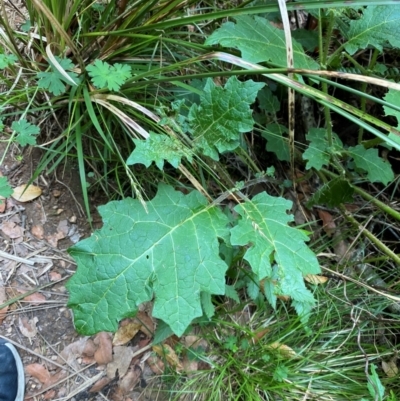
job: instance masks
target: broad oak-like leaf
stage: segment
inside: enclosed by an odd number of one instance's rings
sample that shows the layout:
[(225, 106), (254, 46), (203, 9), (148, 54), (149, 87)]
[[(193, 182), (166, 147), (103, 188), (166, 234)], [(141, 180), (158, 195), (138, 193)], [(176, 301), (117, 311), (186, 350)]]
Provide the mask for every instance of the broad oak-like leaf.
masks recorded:
[(208, 206), (207, 201), (199, 192), (195, 191), (185, 195), (165, 185), (160, 185), (157, 194), (154, 199), (146, 203), (147, 212), (138, 200), (129, 199), (111, 202), (98, 209), (103, 218), (104, 226), (90, 237), (73, 246), (69, 251), (78, 264), (77, 271), (67, 284), (70, 295), (68, 306), (73, 309), (75, 325), (79, 332), (88, 335), (101, 331), (115, 331), (119, 320), (136, 313), (138, 305), (154, 298), (153, 316), (166, 322), (179, 337), (195, 317), (202, 316), (201, 293), (223, 294), (225, 290), (225, 273), (228, 267), (219, 255), (219, 238), (228, 238), (227, 218), (218, 208)]
[(107, 63), (97, 59), (93, 65), (89, 65), (86, 69), (92, 79), (93, 84), (98, 88), (102, 89), (107, 88), (112, 91), (118, 91), (123, 84), (131, 77), (131, 69), (129, 65), (117, 63), (113, 66)]
[[(270, 21), (264, 18), (255, 16), (255, 17), (243, 15), (236, 17), (236, 24), (232, 22), (226, 22), (209, 37), (206, 41), (206, 45), (210, 45), (219, 44), (225, 47), (229, 47), (239, 49), (244, 60), (255, 63), (264, 62), (268, 62), (278, 66), (287, 67), (286, 47), (284, 31), (273, 26)], [(301, 45), (293, 39), (294, 68), (318, 69), (319, 65), (310, 57), (306, 55)]]
[(164, 160), (167, 160), (173, 167), (178, 168), (181, 161), (182, 157), (186, 157), (190, 161), (192, 161), (192, 157), (190, 149), (184, 147), (178, 139), (167, 135), (150, 132), (149, 136), (146, 140), (135, 139), (133, 140), (135, 144), (135, 148), (129, 157), (126, 162), (129, 165), (139, 163), (143, 164), (148, 168), (154, 160), (154, 162), (160, 170), (163, 170), (164, 164)]
[(353, 157), (355, 165), (359, 168), (367, 172), (367, 177), (370, 182), (380, 182), (386, 185), (394, 179), (394, 174), (391, 166), (389, 162), (385, 161), (380, 157), (377, 149), (367, 149), (362, 145), (356, 145), (358, 146), (348, 148), (349, 153)]
[(203, 90), (204, 92), (200, 104), (193, 104), (190, 109), (188, 118), (191, 126), (190, 132), (194, 140), (194, 146), (199, 149), (204, 154), (216, 160), (219, 160), (218, 152), (232, 151), (238, 147), (240, 143), (240, 133), (248, 132), (252, 130), (254, 123), (250, 106), (255, 100), (258, 92), (265, 84), (263, 83), (257, 83), (251, 80), (241, 82), (234, 76), (228, 79), (223, 89), (215, 85), (212, 79), (208, 79)]
[(352, 55), (360, 49), (364, 49), (369, 46), (373, 46), (380, 51), (385, 47), (390, 45), (396, 48), (400, 48), (400, 6), (396, 5), (384, 5), (380, 6), (369, 6), (364, 9), (360, 19), (350, 22), (350, 28), (342, 31), (347, 40), (344, 46), (346, 50)]
[(293, 216), (286, 212), (291, 209), (292, 202), (279, 197), (273, 197), (265, 193), (257, 194), (252, 200), (245, 202), (235, 207), (235, 211), (241, 215), (238, 225), (231, 230), (231, 245), (249, 246), (244, 256), (249, 263), (253, 271), (257, 275), (258, 281), (266, 279), (275, 287), (274, 295), (286, 295), (291, 297), (294, 306), (301, 316), (305, 323), (315, 302), (313, 295), (305, 286), (303, 276), (309, 274), (320, 274), (320, 269), (316, 256), (305, 244), (309, 239), (303, 231), (289, 226), (289, 223), (293, 221)]
[[(39, 78), (38, 85), (41, 88), (47, 89), (56, 96), (60, 95), (65, 92), (66, 86), (64, 82), (69, 83), (63, 75), (55, 68), (50, 64), (51, 71), (40, 72), (36, 75)], [(71, 60), (67, 59), (62, 59), (56, 55), (55, 58), (60, 65), (68, 75), (74, 82), (78, 81), (78, 76), (75, 72), (67, 71), (74, 68), (74, 65)]]

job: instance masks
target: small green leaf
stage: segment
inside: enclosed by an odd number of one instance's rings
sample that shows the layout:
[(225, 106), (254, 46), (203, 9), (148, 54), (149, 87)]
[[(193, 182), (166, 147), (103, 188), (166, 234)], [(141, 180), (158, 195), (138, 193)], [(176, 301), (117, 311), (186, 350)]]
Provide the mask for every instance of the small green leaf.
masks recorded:
[(178, 168), (181, 161), (182, 157), (186, 157), (191, 163), (192, 157), (190, 149), (184, 147), (182, 143), (177, 139), (167, 135), (151, 132), (148, 138), (144, 140), (135, 139), (133, 140), (136, 146), (134, 150), (129, 157), (126, 162), (129, 165), (139, 163), (143, 164), (148, 168), (154, 160), (159, 169), (163, 171), (164, 164), (164, 160), (167, 160), (173, 167)]
[(208, 319), (210, 319), (214, 316), (215, 312), (215, 308), (212, 302), (211, 295), (211, 294), (206, 292), (202, 292), (201, 295), (201, 303), (203, 311), (205, 315)]
[(316, 204), (325, 204), (330, 207), (335, 207), (341, 204), (345, 203), (349, 203), (353, 201), (353, 197), (354, 189), (347, 180), (340, 177), (332, 180), (323, 185), (311, 198), (307, 203), (307, 207), (310, 208)]
[(278, 112), (280, 111), (280, 103), (277, 97), (272, 93), (271, 89), (267, 86), (263, 87), (258, 93), (257, 98), (259, 105), (260, 108), (264, 111), (270, 114), (274, 115)]
[(373, 46), (382, 52), (383, 47), (387, 47), (390, 45), (396, 48), (400, 48), (400, 7), (391, 5), (383, 5), (379, 6), (367, 6), (362, 12), (361, 18), (350, 22), (350, 28), (342, 31), (343, 35), (348, 39), (345, 45), (345, 49), (352, 55), (360, 49), (365, 49), (369, 46)]
[(32, 145), (36, 145), (36, 135), (38, 135), (40, 131), (39, 127), (35, 126), (24, 119), (20, 119), (22, 120), (12, 122), (11, 128), (16, 131), (18, 135), (15, 139), (21, 146)]
[(267, 168), (266, 171), (266, 175), (269, 177), (274, 177), (275, 175), (275, 167), (273, 166), (271, 166)]
[(384, 398), (385, 391), (385, 387), (382, 384), (376, 371), (376, 366), (375, 364), (371, 364), (371, 375), (369, 375), (369, 379), (367, 385), (370, 394), (375, 400), (382, 401)]
[[(36, 74), (39, 79), (38, 86), (41, 88), (47, 89), (56, 96), (58, 96), (65, 92), (66, 86), (64, 82), (69, 83), (65, 78), (54, 66), (50, 64), (51, 71), (40, 72)], [(78, 75), (75, 73), (67, 70), (73, 70), (74, 66), (71, 60), (67, 59), (62, 59), (57, 56), (54, 57), (60, 65), (72, 80), (76, 82), (78, 81)]]
[(237, 342), (237, 338), (234, 336), (228, 336), (225, 341), (223, 348), (229, 350), (233, 352), (236, 352), (238, 349)]
[(267, 125), (261, 134), (267, 140), (266, 149), (267, 151), (275, 153), (279, 160), (284, 161), (290, 161), (290, 152), (289, 148), (288, 139), (283, 136), (283, 134), (287, 134), (288, 130), (286, 127), (277, 123), (272, 123)]
[[(0, 176), (0, 196), (6, 198), (12, 195), (13, 191), (13, 190), (9, 184), (7, 178), (7, 177)], [(2, 202), (0, 199), (0, 203)]]
[(107, 63), (97, 59), (93, 65), (89, 65), (86, 69), (92, 79), (93, 84), (100, 89), (107, 88), (111, 91), (118, 91), (123, 84), (131, 77), (131, 70), (129, 66), (125, 64), (121, 64), (117, 63), (113, 66)]
[[(400, 107), (400, 91), (395, 90), (393, 89), (389, 89), (389, 90), (385, 96), (384, 95), (384, 100), (398, 107)], [(383, 106), (384, 111), (386, 116), (393, 116), (397, 118), (397, 123), (398, 123), (397, 127), (399, 130), (400, 126), (400, 112), (391, 108), (387, 106)]]
[[(327, 137), (327, 133), (326, 129), (320, 128), (313, 128), (306, 134), (306, 138), (310, 143), (308, 147), (304, 152), (302, 156), (304, 160), (308, 160), (306, 165), (306, 169), (316, 168), (314, 169), (319, 170), (325, 165), (329, 165), (330, 158), (331, 156)], [(333, 133), (334, 149), (338, 151), (342, 150), (343, 146), (342, 143), (337, 135)]]
[(279, 266), (275, 265), (272, 268), (272, 273), (270, 278), (264, 281), (264, 293), (266, 298), (275, 311), (276, 309), (277, 297), (275, 293), (276, 289), (274, 284), (278, 279), (279, 281), (278, 271), (278, 267)]
[[(253, 63), (265, 62), (269, 62), (274, 65), (283, 67), (287, 67), (286, 48), (284, 31), (273, 26), (270, 21), (262, 17), (241, 15), (236, 18), (236, 24), (232, 22), (226, 22), (209, 37), (206, 41), (206, 45), (210, 45), (219, 44), (225, 47), (229, 47), (239, 49), (242, 54), (242, 58)], [(295, 68), (313, 69), (318, 69), (319, 65), (310, 57), (306, 55), (301, 45), (293, 39), (294, 64)]]
[(285, 381), (283, 380), (287, 379), (289, 373), (289, 369), (286, 366), (282, 365), (278, 365), (275, 370), (273, 374), (273, 379), (280, 382)]
[(229, 285), (225, 285), (225, 296), (235, 301), (235, 302), (240, 303), (240, 300), (237, 292), (234, 286)]
[(308, 52), (314, 52), (316, 48), (318, 48), (319, 44), (318, 39), (318, 33), (316, 30), (302, 29), (296, 29), (291, 32), (293, 38)]
[(259, 297), (260, 293), (260, 288), (257, 275), (253, 274), (248, 278), (248, 280), (246, 286), (247, 293), (250, 298), (254, 301)]
[(251, 201), (247, 201), (235, 207), (235, 211), (242, 217), (237, 226), (231, 230), (231, 245), (240, 245), (248, 247), (244, 257), (249, 263), (258, 280), (273, 277), (271, 262), (275, 261), (277, 268), (275, 275), (280, 279), (276, 280), (274, 294), (290, 296), (295, 303), (296, 310), (301, 304), (305, 311), (310, 309), (315, 303), (313, 296), (304, 284), (303, 275), (321, 273), (316, 256), (304, 242), (309, 240), (303, 231), (292, 227), (288, 224), (293, 221), (293, 215), (287, 214), (287, 210), (291, 210), (292, 202), (279, 197), (273, 197), (265, 193), (259, 193)]
[(154, 335), (153, 344), (158, 344), (162, 342), (174, 334), (172, 330), (169, 325), (162, 320), (160, 320), (157, 324), (156, 330)]
[(5, 68), (9, 65), (13, 64), (18, 60), (16, 56), (12, 54), (8, 55), (4, 54), (0, 54), (0, 70), (4, 69)]
[(194, 319), (203, 314), (200, 298), (202, 292), (213, 294), (225, 294), (225, 273), (228, 267), (219, 256), (219, 239), (228, 236), (228, 220), (218, 207), (209, 207), (207, 200), (197, 190), (185, 195), (165, 185), (160, 185), (157, 194), (153, 200), (146, 202), (146, 211), (139, 200), (127, 199), (112, 202), (98, 208), (103, 218), (104, 226), (90, 237), (73, 246), (69, 251), (79, 265), (77, 271), (67, 284), (70, 296), (68, 305), (73, 309), (75, 325), (78, 331), (89, 335), (101, 331), (115, 331), (119, 320), (136, 313), (138, 305), (154, 298), (153, 316), (162, 320), (170, 326), (174, 333), (180, 336)]
[(30, 20), (26, 20), (21, 26), (21, 30), (24, 32), (28, 32), (31, 28), (32, 24), (31, 26), (31, 22)]
[(367, 172), (367, 177), (370, 182), (380, 182), (386, 185), (394, 179), (394, 174), (390, 164), (386, 161), (379, 157), (378, 149), (367, 149), (362, 145), (356, 145), (358, 146), (348, 148), (349, 153), (353, 157), (355, 165), (359, 168)]
[(218, 152), (221, 153), (234, 150), (240, 145), (240, 133), (248, 132), (252, 130), (254, 123), (250, 106), (255, 100), (258, 92), (265, 84), (252, 81), (240, 82), (234, 75), (226, 83), (224, 88), (216, 86), (212, 79), (208, 79), (202, 96), (200, 105), (194, 104), (191, 106), (188, 117), (191, 124), (191, 133), (194, 139), (195, 146), (202, 151), (202, 153), (216, 160), (219, 160)]

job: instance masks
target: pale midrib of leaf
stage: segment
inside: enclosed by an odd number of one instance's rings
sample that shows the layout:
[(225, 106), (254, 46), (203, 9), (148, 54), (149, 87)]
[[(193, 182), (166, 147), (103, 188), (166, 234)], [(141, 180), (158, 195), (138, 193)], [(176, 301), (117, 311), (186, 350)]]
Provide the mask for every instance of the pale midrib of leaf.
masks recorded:
[(357, 42), (356, 41), (361, 38), (361, 39), (369, 32), (371, 32), (378, 31), (381, 26), (385, 27), (388, 23), (392, 23), (397, 22), (400, 24), (400, 16), (399, 18), (391, 20), (387, 20), (383, 21), (380, 23), (372, 26), (355, 36), (351, 37), (351, 38), (349, 41), (350, 44), (353, 41)]
[[(264, 215), (260, 212), (258, 207), (250, 201), (246, 202), (252, 203), (253, 207), (257, 210), (258, 219), (254, 217), (250, 217), (251, 222), (252, 220), (252, 225), (262, 238), (266, 240), (273, 247), (273, 251), (279, 258), (279, 248), (276, 244), (280, 245), (287, 250), (287, 254), (292, 254), (295, 252), (285, 243), (280, 241), (276, 241), (275, 237), (271, 231), (270, 227), (276, 225), (282, 226), (281, 230), (275, 230), (278, 231), (282, 231), (288, 228), (288, 226), (279, 221), (269, 218), (264, 217)], [(263, 228), (255, 221), (265, 221)], [(293, 266), (300, 271), (302, 270), (297, 265)], [(280, 266), (284, 269), (288, 269), (288, 266)], [(268, 233), (269, 237), (265, 234), (265, 230)], [(299, 250), (301, 250), (301, 246), (299, 243)], [(302, 260), (306, 261), (303, 257)], [(276, 257), (273, 258), (276, 260)]]
[[(206, 134), (213, 131), (219, 131), (221, 126), (225, 128), (226, 129), (224, 122), (225, 122), (230, 119), (228, 118), (227, 117), (231, 111), (232, 110), (236, 110), (236, 107), (232, 107), (230, 108), (225, 110), (225, 112), (215, 119), (215, 117), (214, 119), (215, 114), (212, 115), (213, 119), (211, 123), (206, 130), (204, 130), (202, 134), (194, 139), (194, 141), (197, 141), (206, 137)], [(243, 101), (237, 106), (239, 107), (242, 105), (249, 106), (247, 102)], [(196, 125), (195, 129), (199, 128), (200, 127)], [(218, 141), (222, 141), (222, 139), (218, 139)], [(238, 130), (238, 132), (242, 132), (239, 129)], [(239, 140), (239, 137), (236, 139)], [(215, 142), (214, 147), (216, 144)]]

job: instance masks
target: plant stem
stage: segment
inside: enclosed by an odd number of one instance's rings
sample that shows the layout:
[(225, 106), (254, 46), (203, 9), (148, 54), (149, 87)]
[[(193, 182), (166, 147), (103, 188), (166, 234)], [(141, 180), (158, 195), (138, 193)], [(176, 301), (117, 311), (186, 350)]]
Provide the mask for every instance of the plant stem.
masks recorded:
[(342, 205), (340, 209), (345, 218), (352, 224), (360, 230), (361, 230), (362, 234), (366, 237), (378, 248), (385, 254), (391, 258), (395, 263), (400, 264), (400, 256), (395, 253), (390, 249), (373, 234), (368, 230), (360, 224), (358, 222)]
[[(372, 196), (368, 193), (362, 189), (352, 184), (350, 184), (356, 193), (357, 193), (366, 200), (372, 203), (381, 210), (397, 220), (400, 221), (400, 213), (395, 210), (383, 202), (380, 201)], [(338, 175), (335, 174), (325, 169), (321, 169), (322, 172), (333, 179), (338, 178)]]
[[(369, 70), (373, 69), (376, 63), (379, 53), (377, 49), (374, 49), (371, 61), (369, 65)], [(361, 97), (360, 102), (360, 108), (362, 112), (366, 112), (366, 99), (365, 97)], [(359, 127), (358, 140), (359, 145), (362, 142), (364, 129), (363, 127)], [(364, 82), (361, 86), (361, 90), (362, 92), (366, 92), (367, 88), (367, 84)], [(366, 74), (370, 75), (368, 72)]]

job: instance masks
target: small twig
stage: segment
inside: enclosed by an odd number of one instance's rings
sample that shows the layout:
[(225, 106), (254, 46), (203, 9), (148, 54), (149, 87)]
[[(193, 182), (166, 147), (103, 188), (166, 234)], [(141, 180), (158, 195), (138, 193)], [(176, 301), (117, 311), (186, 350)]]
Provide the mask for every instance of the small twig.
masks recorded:
[(34, 266), (35, 262), (30, 261), (30, 260), (19, 257), (5, 252), (0, 250), (0, 257), (3, 257), (7, 259), (12, 260), (17, 262), (26, 264), (32, 266)]
[(77, 200), (73, 192), (69, 186), (68, 186), (57, 178), (56, 174), (55, 177), (55, 178), (58, 183), (62, 185), (69, 191), (77, 206), (78, 211), (81, 217), (85, 215), (84, 211), (81, 205)]
[[(235, 188), (228, 190), (224, 192), (216, 199), (210, 204), (210, 206), (214, 206), (219, 204), (223, 201), (230, 196), (236, 196), (233, 194), (237, 194), (239, 198), (245, 201), (249, 198), (240, 191), (242, 190), (252, 186), (256, 185), (260, 183), (278, 183), (278, 181), (267, 177), (260, 177), (262, 178), (258, 178), (251, 180), (247, 181), (244, 185), (239, 188)], [(239, 203), (239, 199), (236, 199), (237, 203)]]
[(41, 286), (35, 288), (15, 297), (11, 299), (10, 299), (2, 304), (0, 304), (0, 309), (2, 309), (24, 298), (41, 290), (45, 288), (53, 285), (65, 280), (66, 279), (70, 277), (65, 276), (67, 277), (64, 277), (59, 280), (53, 282), (47, 283)]

